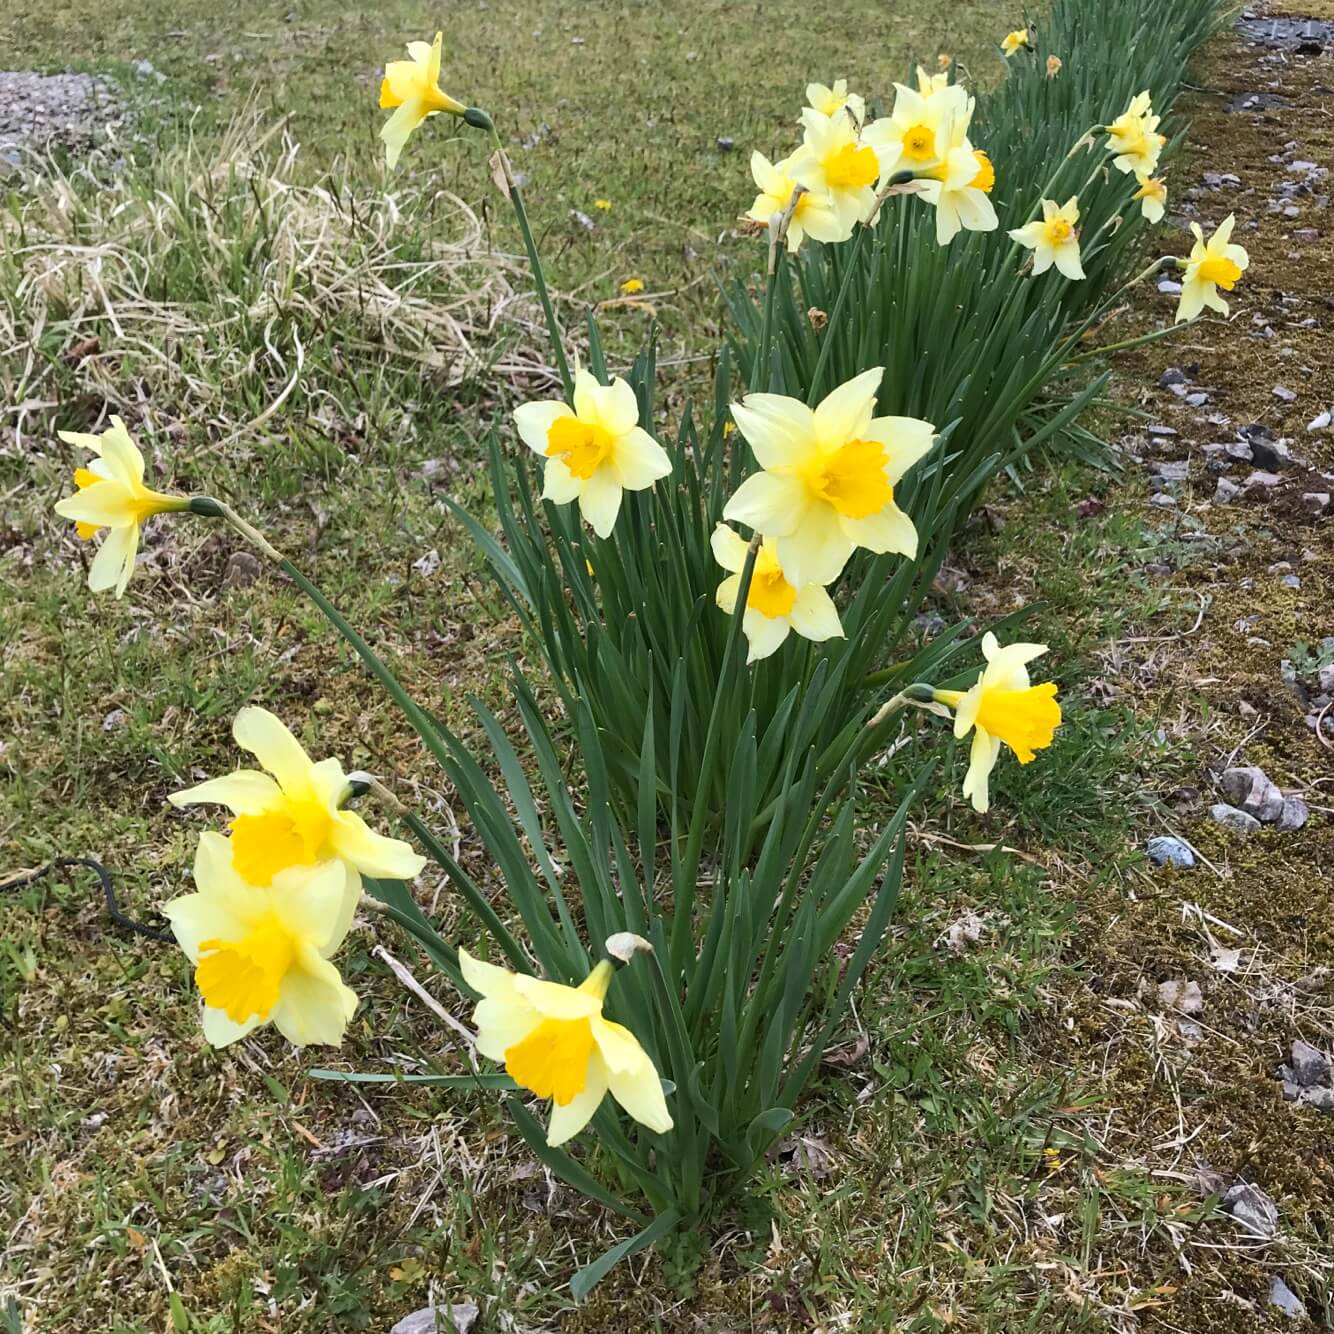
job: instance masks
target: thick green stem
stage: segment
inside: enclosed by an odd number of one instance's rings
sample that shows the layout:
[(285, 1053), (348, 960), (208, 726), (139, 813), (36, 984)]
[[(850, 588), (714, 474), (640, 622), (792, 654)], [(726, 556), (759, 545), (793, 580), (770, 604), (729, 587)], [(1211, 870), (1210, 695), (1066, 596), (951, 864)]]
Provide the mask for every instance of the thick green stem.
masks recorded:
[(520, 189), (514, 178), (510, 163), (495, 125), (489, 114), (478, 108), (469, 108), (464, 117), (466, 123), (489, 132), (495, 148), (495, 161), (503, 176), (506, 192), (524, 241), (539, 300), (543, 310), (557, 366), (567, 400), (573, 401), (574, 382), (552, 300)]

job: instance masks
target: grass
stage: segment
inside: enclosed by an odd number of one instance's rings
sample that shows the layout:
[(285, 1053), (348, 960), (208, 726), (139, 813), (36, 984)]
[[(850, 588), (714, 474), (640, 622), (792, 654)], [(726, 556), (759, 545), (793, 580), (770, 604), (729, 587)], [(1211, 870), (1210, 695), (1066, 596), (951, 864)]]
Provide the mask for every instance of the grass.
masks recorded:
[[(1071, 726), (1035, 769), (1000, 771), (994, 814), (980, 823), (953, 794), (964, 757), (953, 755), (931, 826), (919, 829), (893, 943), (796, 1129), (731, 1231), (621, 1268), (576, 1311), (562, 1289), (573, 1269), (619, 1237), (613, 1224), (543, 1175), (484, 1096), (333, 1086), (305, 1078), (313, 1062), (269, 1034), (220, 1055), (203, 1046), (181, 956), (111, 929), (88, 881), (50, 879), (7, 895), (0, 941), (0, 1220), (6, 1242), (0, 1280), (33, 1331), (383, 1330), (434, 1294), (482, 1306), (480, 1328), (856, 1328), (1020, 1330), (1209, 1329), (1252, 1315), (1219, 1303), (1222, 1285), (1259, 1299), (1275, 1262), (1318, 1271), (1326, 1149), (1298, 1122), (1296, 1153), (1263, 1132), (1273, 1084), (1246, 1036), (1247, 992), (1228, 1004), (1228, 1078), (1212, 1084), (1156, 1033), (1135, 989), (1203, 958), (1202, 934), (1180, 916), (1187, 891), (1220, 917), (1239, 910), (1229, 886), (1164, 885), (1127, 853), (1164, 794), (1195, 777), (1231, 722), (1199, 724), (1207, 696), (1182, 665), (1165, 701), (1148, 688), (1158, 649), (1137, 656), (1123, 641), (1190, 630), (1195, 606), (1153, 572), (1166, 564), (1195, 579), (1201, 544), (1144, 524), (1134, 486), (1068, 467), (1035, 474), (1025, 496), (1000, 492), (958, 549), (940, 611), (988, 616), (1040, 600), (1033, 636), (1051, 641)], [(360, 315), (331, 313), (339, 337), (316, 344), (293, 401), (249, 435), (227, 438), (270, 404), (288, 380), (256, 334), (220, 345), (251, 390), (235, 396), (191, 346), (161, 381), (102, 325), (103, 352), (67, 367), (49, 344), (56, 403), (5, 416), (0, 427), (0, 738), (0, 868), (17, 870), (64, 851), (102, 856), (136, 917), (181, 889), (199, 822), (166, 806), (169, 790), (235, 763), (227, 725), (242, 702), (265, 702), (301, 726), (312, 748), (392, 776), (443, 824), (450, 806), (405, 728), (291, 588), (231, 564), (231, 546), (205, 526), (159, 524), (127, 600), (93, 602), (81, 585), (82, 549), (48, 514), (73, 462), (52, 443), (52, 427), (87, 425), (114, 384), (168, 476), (232, 495), (316, 570), (325, 589), (391, 654), (417, 696), (460, 723), (468, 691), (503, 709), (503, 654), (522, 647), (439, 500), (443, 490), (482, 513), (476, 430), (499, 406), (492, 383), (452, 384), (442, 369), (346, 349)], [(680, 355), (707, 357), (715, 344), (713, 266), (755, 266), (758, 252), (724, 233), (747, 193), (744, 153), (783, 141), (805, 77), (843, 72), (875, 87), (940, 44), (984, 71), (984, 40), (1012, 25), (1003, 6), (859, 8), (847, 25), (803, 25), (800, 5), (678, 4), (666, 33), (658, 7), (622, 5), (593, 25), (586, 7), (544, 3), (458, 11), (447, 68), (517, 136), (552, 130), (519, 158), (567, 307), (614, 297), (621, 277), (642, 274)], [(172, 77), (148, 123), (169, 144), (175, 108), (203, 98), (195, 143), (205, 162), (258, 76), (302, 144), (293, 187), (344, 179), (348, 198), (375, 198), (373, 71), (421, 19), (399, 4), (336, 20), (318, 7), (188, 12), (163, 3), (108, 17), (88, 3), (0, 21), (13, 64), (106, 68), (145, 55)], [(410, 1053), (455, 1069), (448, 1036), (390, 974), (376, 948), (402, 958), (455, 1013), (464, 1005), (419, 966), (406, 937), (367, 913), (340, 960), (365, 1003), (339, 1056), (358, 1069), (409, 1068)], [(1208, 1108), (1207, 1152), (1220, 1170), (1247, 1166), (1249, 1146), (1229, 1141), (1229, 1100), (1243, 1099), (1251, 1159), (1299, 1218), (1275, 1257), (1243, 1249), (1194, 1188), (1184, 1151), (1155, 1148), (1175, 1132), (1173, 1096)], [(481, 146), (468, 139), (442, 148), (443, 180), (487, 226), (501, 254), (516, 247), (503, 212), (483, 196)], [(394, 239), (419, 256), (458, 235), (424, 200)], [(220, 283), (208, 273), (181, 288), (181, 317), (210, 328)], [(447, 937), (458, 936), (456, 907), (428, 875), (422, 897)], [(1275, 941), (1292, 913), (1275, 897), (1248, 910)], [(137, 167), (133, 182), (183, 180), (178, 154)], [(459, 300), (474, 288), (441, 267), (434, 296)], [(1304, 961), (1298, 948), (1272, 959), (1273, 976), (1290, 980)], [(643, 333), (644, 311), (621, 311), (625, 348)], [(485, 884), (496, 882), (465, 837), (463, 862)], [(1108, 509), (1080, 522), (1074, 507), (1096, 490)], [(1269, 1008), (1261, 1029), (1272, 1047), (1285, 1025)], [(526, 338), (484, 352), (543, 354)], [(231, 291), (252, 296), (254, 274), (238, 271)], [(405, 199), (421, 188), (407, 173), (392, 186)], [(1319, 1033), (1318, 998), (1299, 1010)]]

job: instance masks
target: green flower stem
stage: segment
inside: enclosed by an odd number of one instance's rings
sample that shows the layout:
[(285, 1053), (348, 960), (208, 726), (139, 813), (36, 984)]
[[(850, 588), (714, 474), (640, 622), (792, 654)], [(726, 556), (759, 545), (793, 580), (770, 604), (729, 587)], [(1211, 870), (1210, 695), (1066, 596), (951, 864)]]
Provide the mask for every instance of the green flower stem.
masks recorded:
[(558, 322), (520, 189), (514, 178), (510, 163), (493, 120), (489, 114), (479, 108), (468, 108), (464, 114), (465, 123), (489, 133), (495, 148), (495, 161), (503, 174), (507, 194), (522, 235), (541, 306), (543, 310), (557, 365), (567, 401), (573, 402), (574, 381), (563, 343), (563, 335)]

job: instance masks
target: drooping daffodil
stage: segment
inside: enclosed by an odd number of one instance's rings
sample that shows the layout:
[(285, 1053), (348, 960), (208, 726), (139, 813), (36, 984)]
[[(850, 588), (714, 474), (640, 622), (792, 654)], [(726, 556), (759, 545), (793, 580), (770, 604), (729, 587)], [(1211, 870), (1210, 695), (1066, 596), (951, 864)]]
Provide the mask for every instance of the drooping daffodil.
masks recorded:
[(639, 424), (639, 404), (633, 388), (624, 379), (614, 378), (610, 385), (601, 385), (587, 370), (576, 371), (572, 408), (562, 400), (523, 404), (514, 411), (514, 420), (522, 441), (545, 459), (543, 498), (559, 505), (578, 500), (582, 515), (601, 539), (609, 536), (618, 517), (624, 491), (644, 490), (671, 473), (672, 463), (664, 450)]
[(1160, 223), (1165, 215), (1167, 199), (1167, 187), (1164, 181), (1155, 177), (1142, 178), (1139, 187), (1133, 198), (1140, 202), (1142, 216), (1151, 223)]
[(601, 961), (578, 988), (513, 972), (477, 959), (460, 947), (459, 964), (465, 983), (482, 997), (473, 1014), (479, 1054), (502, 1064), (518, 1085), (553, 1103), (547, 1138), (552, 1147), (565, 1143), (587, 1125), (608, 1092), (632, 1118), (661, 1135), (673, 1127), (658, 1072), (636, 1037), (628, 1029), (603, 1017), (603, 1004), (613, 976), (613, 964)]
[(1009, 32), (1002, 40), (1001, 47), (1003, 53), (1007, 59), (1012, 57), (1021, 50), (1031, 49), (1031, 33), (1027, 27)]
[(849, 111), (859, 127), (865, 119), (865, 103), (863, 97), (855, 93), (849, 93), (846, 79), (837, 79), (832, 87), (815, 82), (808, 84), (806, 90), (807, 104), (824, 116), (833, 117), (844, 111)]
[(948, 245), (961, 230), (991, 231), (999, 227), (999, 219), (989, 196), (995, 186), (995, 170), (988, 155), (966, 143), (951, 148), (942, 162), (931, 174), (920, 181), (921, 197), (935, 208), (937, 244)]
[[(803, 638), (817, 643), (844, 636), (837, 609), (825, 587), (813, 582), (797, 588), (784, 576), (773, 538), (765, 538), (758, 549), (742, 621), (748, 645), (748, 665), (774, 654), (793, 630)], [(749, 550), (746, 541), (725, 524), (718, 524), (711, 538), (712, 551), (720, 566), (731, 573), (717, 588), (716, 603), (725, 614), (733, 615)]]
[(432, 44), (416, 40), (407, 44), (410, 59), (388, 62), (381, 85), (379, 103), (381, 108), (394, 109), (394, 113), (382, 127), (380, 136), (385, 144), (388, 168), (395, 167), (407, 139), (427, 118), (440, 112), (462, 116), (467, 108), (439, 88), (443, 33), (438, 31)]
[(1026, 664), (1046, 653), (1048, 646), (1023, 642), (1001, 647), (993, 633), (985, 634), (982, 645), (986, 665), (974, 686), (968, 691), (935, 690), (933, 699), (955, 711), (954, 734), (961, 739), (973, 730), (969, 769), (962, 790), (980, 814), (989, 808), (989, 776), (998, 760), (1002, 743), (1008, 746), (1023, 765), (1033, 761), (1036, 750), (1048, 747), (1061, 720), (1061, 709), (1055, 698), (1059, 690), (1053, 682), (1031, 685)]
[(1042, 200), (1043, 218), (1008, 232), (1012, 239), (1033, 251), (1033, 274), (1041, 275), (1054, 266), (1064, 276), (1073, 280), (1083, 279), (1085, 275), (1082, 267), (1079, 236), (1077, 228), (1080, 212), (1077, 197), (1072, 196), (1063, 206), (1049, 200)]
[(179, 944), (195, 967), (195, 979), (204, 1003), (203, 1030), (209, 1043), (222, 1048), (271, 1021), (292, 1044), (339, 1044), (358, 1001), (329, 960), (345, 938), (352, 920), (345, 910), (345, 881), (341, 868), (332, 860), (317, 866), (295, 865), (279, 873), (270, 886), (257, 887), (236, 871), (228, 839), (213, 831), (200, 837), (194, 867), (196, 891), (168, 902), (162, 909)]
[(1144, 91), (1133, 98), (1126, 111), (1106, 128), (1108, 139), (1107, 149), (1114, 157), (1114, 164), (1118, 170), (1144, 179), (1152, 176), (1156, 170), (1166, 138), (1157, 132), (1161, 118), (1152, 113), (1151, 93)]
[[(786, 242), (789, 251), (795, 253), (808, 235), (818, 241), (831, 243), (848, 239), (854, 226), (839, 216), (826, 192), (806, 189), (799, 195), (788, 226)], [(759, 192), (747, 216), (753, 220), (767, 225), (775, 214), (783, 214), (789, 205), (797, 182), (788, 174), (790, 158), (774, 164), (758, 150), (751, 154), (751, 172)]]
[(831, 118), (808, 106), (802, 113), (804, 132), (803, 145), (788, 159), (787, 172), (792, 178), (809, 190), (828, 200), (844, 235), (850, 235), (856, 224), (866, 219), (875, 205), (875, 187), (881, 175), (881, 162), (874, 148), (861, 140), (857, 127), (847, 115), (841, 113)]
[(1226, 316), (1230, 308), (1228, 302), (1219, 295), (1219, 290), (1231, 291), (1249, 265), (1249, 256), (1244, 248), (1231, 242), (1236, 215), (1229, 215), (1207, 241), (1198, 223), (1190, 223), (1196, 242), (1186, 264), (1176, 322), (1195, 319), (1207, 306)]
[(932, 447), (936, 428), (915, 418), (872, 416), (884, 368), (867, 370), (834, 390), (814, 410), (798, 399), (770, 393), (749, 394), (731, 413), (763, 470), (746, 479), (724, 507), (724, 518), (746, 524), (771, 540), (785, 580), (797, 590), (833, 582), (856, 547), (915, 557), (918, 537), (911, 520), (895, 503), (895, 485)]
[(374, 833), (357, 813), (342, 808), (351, 791), (349, 778), (336, 756), (313, 762), (299, 741), (273, 713), (252, 705), (238, 711), (232, 735), (239, 746), (255, 756), (265, 771), (242, 769), (169, 796), (174, 807), (211, 803), (227, 806), (233, 813), (227, 847), (233, 868), (245, 883), (257, 887), (268, 886), (286, 869), (338, 863), (343, 886), (345, 919), (350, 922), (360, 895), (361, 875), (409, 881), (420, 873), (426, 861), (406, 842)]
[(143, 526), (148, 518), (158, 513), (187, 511), (190, 499), (156, 492), (144, 485), (145, 460), (120, 417), (113, 415), (111, 428), (99, 434), (58, 431), (61, 441), (91, 450), (94, 457), (73, 473), (78, 492), (59, 501), (54, 507), (57, 514), (74, 521), (80, 538), (91, 539), (105, 528), (106, 536), (89, 569), (88, 587), (95, 593), (111, 589), (117, 598), (123, 594), (133, 572)]

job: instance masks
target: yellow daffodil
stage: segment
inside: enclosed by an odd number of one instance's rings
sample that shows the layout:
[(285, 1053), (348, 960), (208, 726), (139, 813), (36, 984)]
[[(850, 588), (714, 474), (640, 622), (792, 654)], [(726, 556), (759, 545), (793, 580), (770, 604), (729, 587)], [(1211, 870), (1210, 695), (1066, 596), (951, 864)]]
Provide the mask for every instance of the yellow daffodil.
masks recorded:
[(872, 416), (884, 368), (872, 368), (834, 390), (814, 410), (797, 399), (769, 393), (750, 394), (731, 412), (763, 470), (745, 480), (724, 508), (724, 518), (748, 525), (771, 540), (784, 577), (796, 589), (833, 582), (856, 547), (915, 557), (918, 537), (910, 518), (895, 505), (894, 488), (904, 474), (932, 448), (935, 429), (930, 423), (910, 418)]
[(271, 886), (257, 888), (236, 871), (228, 839), (212, 831), (201, 836), (193, 869), (197, 891), (167, 903), (163, 910), (182, 949), (195, 967), (195, 979), (204, 1002), (203, 1029), (209, 1043), (224, 1047), (269, 1021), (293, 1044), (339, 1044), (358, 1001), (329, 959), (345, 939), (351, 920), (345, 910), (343, 873), (336, 862), (291, 868), (279, 874)]
[(999, 226), (999, 219), (989, 197), (995, 185), (995, 170), (987, 154), (966, 143), (948, 151), (944, 159), (929, 176), (921, 179), (921, 196), (936, 209), (936, 233), (938, 245), (948, 245), (962, 228), (972, 231), (993, 231)]
[(546, 460), (542, 498), (561, 505), (577, 499), (582, 514), (598, 536), (606, 539), (612, 531), (621, 506), (623, 490), (644, 490), (671, 473), (671, 461), (660, 445), (638, 425), (639, 405), (633, 389), (624, 379), (614, 378), (610, 386), (602, 386), (588, 371), (576, 372), (573, 409), (562, 400), (524, 404), (514, 411), (514, 420), (523, 442)]
[(409, 60), (388, 62), (382, 82), (379, 101), (380, 108), (395, 108), (394, 113), (381, 129), (381, 137), (385, 144), (388, 168), (394, 167), (408, 138), (427, 118), (440, 112), (462, 116), (466, 109), (464, 105), (442, 91), (439, 85), (442, 48), (442, 33), (438, 31), (432, 44), (418, 41), (408, 43)]
[(642, 279), (635, 277), (631, 277), (621, 282), (620, 286), (620, 290), (623, 294), (630, 295), (637, 294), (645, 290), (645, 285)]
[(1167, 198), (1167, 189), (1164, 180), (1152, 177), (1141, 179), (1139, 188), (1133, 197), (1141, 203), (1141, 213), (1144, 218), (1153, 223), (1161, 222), (1165, 214)]
[(881, 164), (875, 148), (861, 141), (856, 127), (848, 116), (840, 114), (832, 118), (808, 107), (801, 114), (805, 132), (802, 146), (788, 159), (787, 172), (797, 182), (827, 201), (845, 234), (850, 234), (857, 223), (866, 219), (875, 204), (875, 188), (881, 174)]
[(89, 539), (104, 528), (108, 532), (89, 570), (89, 588), (96, 593), (112, 588), (116, 597), (121, 597), (132, 575), (143, 523), (155, 513), (188, 511), (190, 499), (155, 492), (143, 485), (145, 462), (120, 417), (112, 417), (112, 426), (101, 434), (58, 432), (61, 441), (88, 449), (96, 456), (73, 474), (79, 492), (56, 503), (55, 512), (75, 522), (80, 538)]
[(1114, 165), (1122, 172), (1136, 175), (1143, 179), (1152, 176), (1156, 170), (1166, 138), (1156, 132), (1161, 119), (1152, 112), (1150, 92), (1145, 91), (1133, 98), (1127, 110), (1107, 127), (1108, 149), (1114, 156)]
[(935, 95), (944, 92), (952, 86), (949, 77), (949, 69), (952, 62), (948, 56), (941, 56), (942, 63), (939, 72), (933, 75), (920, 65), (916, 69), (916, 74), (919, 94), (924, 98), (929, 99)]
[(865, 119), (865, 100), (858, 94), (848, 92), (847, 79), (839, 79), (830, 87), (814, 82), (806, 86), (807, 105), (827, 117), (833, 117), (846, 110), (850, 112), (859, 127)]
[(344, 890), (343, 916), (349, 923), (360, 895), (362, 873), (375, 877), (410, 880), (419, 874), (426, 862), (405, 842), (374, 833), (360, 816), (341, 807), (349, 795), (349, 779), (337, 757), (312, 762), (302, 745), (273, 713), (253, 705), (239, 711), (232, 729), (236, 743), (257, 758), (265, 771), (242, 769), (174, 794), (168, 799), (177, 807), (213, 802), (228, 807), (233, 813), (227, 845), (235, 871), (248, 885), (269, 886), (285, 869), (338, 862)]
[(987, 664), (975, 685), (968, 692), (935, 690), (935, 701), (955, 710), (954, 734), (961, 739), (974, 730), (969, 769), (962, 790), (980, 814), (989, 807), (989, 776), (998, 759), (1002, 743), (1010, 747), (1022, 765), (1032, 761), (1036, 750), (1048, 747), (1061, 720), (1061, 709), (1055, 698), (1059, 690), (1053, 682), (1031, 685), (1026, 664), (1047, 652), (1045, 644), (1017, 643), (1001, 648), (994, 634), (987, 632), (982, 645)]
[[(813, 582), (797, 589), (783, 575), (774, 540), (765, 538), (757, 552), (742, 625), (749, 647), (747, 664), (768, 657), (782, 645), (791, 630), (814, 643), (844, 636), (836, 607), (825, 588)], [(719, 523), (710, 540), (715, 559), (731, 575), (718, 586), (716, 604), (729, 616), (734, 612), (749, 546), (733, 529)]]
[(465, 982), (482, 997), (472, 1016), (478, 1031), (477, 1049), (483, 1056), (502, 1063), (516, 1083), (542, 1098), (552, 1098), (553, 1106), (548, 1128), (548, 1144), (561, 1145), (586, 1127), (608, 1091), (630, 1116), (660, 1135), (673, 1128), (656, 1068), (634, 1035), (627, 1028), (603, 1018), (602, 1007), (614, 972), (611, 962), (601, 962), (577, 988), (520, 974), (477, 960), (461, 947), (457, 956)]
[[(808, 235), (816, 240), (831, 243), (847, 239), (853, 231), (853, 222), (844, 223), (834, 208), (827, 192), (807, 189), (799, 196), (790, 221), (787, 234), (787, 249), (795, 253)], [(767, 226), (773, 215), (785, 213), (797, 184), (789, 174), (790, 158), (773, 164), (759, 150), (751, 154), (751, 172), (760, 193), (746, 216)]]
[(1077, 197), (1071, 197), (1063, 207), (1050, 200), (1042, 200), (1043, 218), (1009, 232), (1010, 237), (1021, 245), (1034, 251), (1032, 272), (1038, 276), (1054, 266), (1067, 278), (1077, 280), (1085, 277), (1081, 261), (1079, 236), (1076, 225), (1080, 216)]
[(1046, 73), (1048, 78), (1052, 79), (1058, 76), (1061, 72), (1063, 68), (1063, 62), (1061, 58), (1055, 55), (1049, 55), (1046, 64)]
[(1023, 28), (1008, 33), (1002, 41), (1001, 48), (1006, 58), (1012, 57), (1022, 49), (1028, 49), (1031, 45), (1031, 35), (1029, 29)]
[(1243, 247), (1230, 243), (1235, 224), (1235, 215), (1229, 215), (1206, 243), (1200, 225), (1191, 223), (1196, 242), (1186, 266), (1176, 321), (1180, 322), (1195, 319), (1207, 306), (1224, 315), (1229, 313), (1229, 303), (1218, 294), (1220, 290), (1231, 291), (1249, 265), (1249, 255)]
[(956, 132), (956, 122), (970, 111), (970, 101), (964, 89), (956, 85), (950, 85), (928, 96), (900, 84), (895, 84), (896, 96), (891, 114), (872, 123), (863, 134), (863, 142), (873, 148), (881, 163), (883, 176), (887, 177), (901, 171), (927, 172), (941, 163), (953, 144), (963, 141), (967, 128), (966, 122)]

